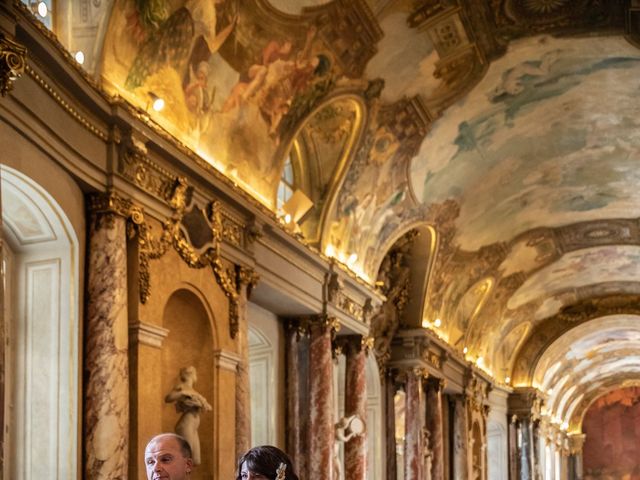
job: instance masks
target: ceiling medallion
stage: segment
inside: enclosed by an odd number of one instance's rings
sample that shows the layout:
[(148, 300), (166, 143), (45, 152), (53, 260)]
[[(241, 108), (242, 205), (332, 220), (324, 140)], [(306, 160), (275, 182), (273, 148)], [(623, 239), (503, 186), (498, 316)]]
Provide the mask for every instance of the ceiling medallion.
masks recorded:
[(538, 14), (547, 14), (552, 12), (560, 8), (566, 4), (568, 0), (524, 0), (524, 7), (531, 12)]

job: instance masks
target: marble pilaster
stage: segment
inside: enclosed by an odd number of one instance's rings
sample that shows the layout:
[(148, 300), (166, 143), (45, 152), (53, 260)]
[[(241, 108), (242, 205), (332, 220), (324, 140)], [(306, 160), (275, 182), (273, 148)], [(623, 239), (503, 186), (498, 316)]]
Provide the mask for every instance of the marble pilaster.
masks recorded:
[[(366, 362), (366, 353), (361, 336), (357, 335), (348, 338), (345, 350), (346, 360), (345, 416), (356, 415), (365, 423), (367, 419), (367, 396), (365, 370)], [(345, 478), (351, 480), (366, 480), (366, 458), (367, 428), (365, 433), (350, 439), (344, 446)]]
[(286, 422), (286, 449), (299, 473), (306, 476), (306, 460), (307, 456), (304, 449), (303, 434), (303, 424), (301, 412), (301, 378), (300, 371), (301, 367), (299, 359), (300, 353), (300, 333), (296, 324), (289, 322), (286, 329), (286, 407), (287, 411)]
[(424, 400), (422, 384), (423, 384), (423, 373), (419, 370), (407, 374), (405, 390), (406, 394), (405, 427), (405, 480), (423, 480), (424, 453), (423, 449), (424, 423), (423, 412)]
[(467, 420), (468, 413), (467, 410), (467, 400), (465, 395), (456, 395), (452, 397), (453, 403), (453, 480), (467, 480), (469, 469), (469, 445), (468, 432), (469, 428)]
[(310, 441), (309, 464), (309, 478), (314, 478), (326, 480), (333, 480), (334, 476), (333, 467), (333, 451), (335, 431), (333, 396), (333, 371), (332, 348), (332, 335), (334, 327), (332, 319), (318, 318), (311, 323), (310, 330), (310, 365), (309, 369), (310, 387)]
[(85, 478), (110, 480), (116, 478), (127, 478), (129, 438), (129, 396), (128, 347), (126, 222), (123, 217), (110, 213), (101, 213), (92, 216), (89, 234), (88, 281), (88, 303), (86, 324), (85, 373), (86, 382), (84, 408), (85, 426), (84, 430), (85, 448)]
[(426, 382), (426, 427), (430, 434), (430, 448), (432, 455), (432, 466), (430, 479), (434, 480), (444, 480), (444, 441), (442, 401), (443, 380), (436, 378), (429, 378)]

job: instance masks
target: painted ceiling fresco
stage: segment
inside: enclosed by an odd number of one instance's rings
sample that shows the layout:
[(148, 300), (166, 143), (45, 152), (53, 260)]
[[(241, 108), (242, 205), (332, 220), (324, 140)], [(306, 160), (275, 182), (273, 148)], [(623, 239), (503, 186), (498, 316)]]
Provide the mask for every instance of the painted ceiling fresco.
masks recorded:
[(637, 217), (640, 213), (640, 194), (634, 186), (640, 175), (635, 167), (640, 139), (634, 114), (639, 105), (629, 98), (629, 93), (639, 88), (640, 52), (621, 38), (579, 39), (557, 39), (549, 37), (538, 37), (511, 43), (506, 55), (492, 64), (484, 78), (473, 92), (448, 110), (443, 118), (437, 122), (412, 163), (411, 178), (417, 197), (427, 203), (440, 203), (452, 197), (461, 203), (456, 240), (464, 250), (474, 250), (541, 225), (553, 226), (595, 218)]
[[(99, 31), (95, 72), (111, 95), (120, 95), (277, 214), (276, 194), (286, 157), (296, 157), (296, 185), (315, 203), (300, 226), (304, 241), (342, 262), (372, 286), (379, 277), (385, 256), (412, 229), (429, 227), (434, 233), (433, 250), (424, 254), (430, 266), (423, 318), (402, 319), (413, 328), (440, 318), (439, 334), (472, 361), (482, 356), (484, 368), (502, 382), (515, 373), (524, 383), (546, 385), (545, 370), (562, 386), (575, 381), (563, 371), (588, 371), (599, 391), (640, 373), (625, 358), (632, 342), (608, 351), (634, 322), (629, 305), (638, 304), (640, 264), (640, 119), (640, 34), (625, 22), (624, 2), (517, 0), (490, 1), (452, 0), (214, 0), (116, 0), (94, 27)], [(602, 318), (612, 313), (629, 315), (616, 319), (621, 325), (599, 336), (585, 327), (566, 337), (571, 329), (593, 319), (592, 310)], [(576, 385), (571, 393), (563, 386), (552, 408), (564, 411), (579, 409), (591, 393)], [(165, 109), (156, 113), (151, 107), (157, 97), (165, 100)], [(626, 377), (606, 376), (615, 369), (630, 373)]]
[(640, 317), (627, 315), (614, 315), (591, 320), (573, 329), (561, 336), (548, 347), (537, 363), (534, 375), (533, 383), (548, 395), (547, 408), (551, 416), (559, 418), (572, 419), (575, 425), (581, 423), (583, 410), (575, 418), (576, 398), (592, 398), (603, 395), (609, 387), (613, 371), (620, 384), (626, 380), (636, 378), (640, 370)]

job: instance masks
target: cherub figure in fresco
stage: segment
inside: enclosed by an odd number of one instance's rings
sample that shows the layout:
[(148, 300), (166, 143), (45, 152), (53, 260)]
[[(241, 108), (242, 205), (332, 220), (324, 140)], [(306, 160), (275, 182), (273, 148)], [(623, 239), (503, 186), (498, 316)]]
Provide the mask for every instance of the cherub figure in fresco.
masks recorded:
[(208, 77), (210, 68), (209, 63), (205, 61), (198, 62), (195, 72), (192, 66), (189, 69), (190, 82), (185, 86), (184, 91), (185, 99), (187, 107), (193, 114), (200, 115), (207, 112), (211, 104), (212, 99), (208, 89)]
[(321, 63), (321, 57), (311, 55), (311, 46), (317, 31), (313, 26), (308, 31), (304, 47), (293, 57), (291, 41), (280, 43), (276, 41), (269, 42), (263, 49), (261, 63), (254, 64), (247, 70), (247, 78), (234, 86), (221, 111), (226, 112), (238, 107), (244, 102), (252, 102), (257, 105), (268, 124), (270, 135), (276, 136), (281, 120), (289, 112), (293, 98), (309, 86), (314, 75)]

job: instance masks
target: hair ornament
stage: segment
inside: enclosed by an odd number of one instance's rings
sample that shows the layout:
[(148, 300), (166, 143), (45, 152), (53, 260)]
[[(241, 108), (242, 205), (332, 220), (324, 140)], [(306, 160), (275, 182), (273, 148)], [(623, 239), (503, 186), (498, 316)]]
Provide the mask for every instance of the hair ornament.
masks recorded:
[(283, 462), (281, 462), (278, 467), (276, 473), (277, 473), (276, 478), (275, 480), (285, 480), (286, 472), (286, 464)]

